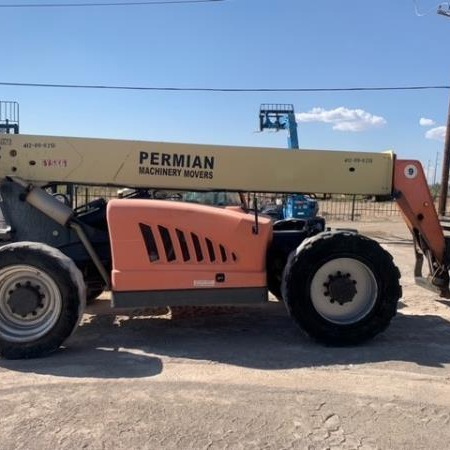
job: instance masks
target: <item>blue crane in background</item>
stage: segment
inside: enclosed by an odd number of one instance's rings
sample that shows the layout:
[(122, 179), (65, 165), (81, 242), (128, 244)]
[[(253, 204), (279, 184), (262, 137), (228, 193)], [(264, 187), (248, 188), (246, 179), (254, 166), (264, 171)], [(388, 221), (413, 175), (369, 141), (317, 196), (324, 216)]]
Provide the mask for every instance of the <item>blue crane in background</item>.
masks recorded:
[(260, 130), (269, 129), (277, 131), (284, 130), (288, 131), (288, 148), (294, 149), (298, 149), (299, 145), (297, 129), (297, 125), (295, 117), (294, 106), (291, 104), (262, 104), (260, 107), (259, 120), (260, 118)]
[[(288, 132), (288, 148), (293, 149), (299, 149), (299, 145), (297, 127), (294, 108), (293, 104), (262, 104), (260, 107), (259, 117), (260, 125), (260, 131), (267, 129), (276, 131), (285, 130)], [(316, 217), (318, 210), (318, 202), (314, 199), (307, 195), (297, 193), (286, 195), (283, 200), (283, 204), (282, 208), (279, 212), (279, 219), (306, 219)]]

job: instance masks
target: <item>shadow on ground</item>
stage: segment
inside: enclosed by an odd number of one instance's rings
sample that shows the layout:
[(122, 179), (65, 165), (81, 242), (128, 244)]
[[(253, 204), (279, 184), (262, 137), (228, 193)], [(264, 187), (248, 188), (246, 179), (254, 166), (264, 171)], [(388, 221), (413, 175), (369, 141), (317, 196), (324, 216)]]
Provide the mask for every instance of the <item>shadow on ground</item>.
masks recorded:
[(196, 317), (181, 314), (171, 319), (152, 317), (132, 317), (120, 316), (118, 321), (114, 315), (91, 316), (91, 320), (80, 327), (64, 349), (46, 358), (26, 361), (0, 361), (0, 367), (20, 371), (71, 377), (130, 378), (154, 376), (162, 372), (163, 364), (159, 357), (194, 360), (203, 360), (245, 367), (268, 370), (341, 365), (356, 365), (378, 362), (402, 361), (430, 367), (442, 367), (450, 362), (450, 321), (434, 315), (413, 316), (399, 313), (385, 332), (373, 340), (360, 346), (334, 348), (315, 343), (302, 334), (287, 315), (282, 305), (274, 304), (262, 308), (234, 309), (223, 314), (209, 313)]
[(126, 350), (111, 347), (101, 348), (90, 345), (86, 342), (81, 345), (74, 345), (67, 348), (62, 348), (56, 352), (46, 357), (36, 359), (8, 361), (0, 359), (0, 367), (6, 369), (27, 373), (47, 374), (64, 377), (113, 379), (124, 378), (138, 378), (155, 376), (161, 373), (163, 366), (160, 358), (144, 354), (140, 352), (130, 352)]

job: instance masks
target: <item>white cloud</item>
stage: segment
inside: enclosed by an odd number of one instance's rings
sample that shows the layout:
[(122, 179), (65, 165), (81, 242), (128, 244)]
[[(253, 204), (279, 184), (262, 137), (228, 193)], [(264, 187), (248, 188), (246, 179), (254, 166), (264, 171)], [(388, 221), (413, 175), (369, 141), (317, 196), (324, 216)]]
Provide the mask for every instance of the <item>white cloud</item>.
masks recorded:
[(428, 127), (436, 125), (436, 122), (434, 120), (427, 118), (420, 118), (419, 123), (421, 126)]
[(298, 113), (296, 115), (297, 122), (301, 123), (308, 122), (314, 122), (331, 123), (333, 130), (356, 132), (362, 131), (373, 128), (378, 128), (384, 126), (387, 122), (383, 117), (374, 115), (361, 109), (349, 109), (342, 106), (332, 110), (325, 110), (324, 108), (316, 107), (308, 112)]
[(428, 139), (436, 140), (444, 142), (445, 140), (446, 130), (446, 126), (440, 126), (431, 129), (426, 132), (425, 137)]

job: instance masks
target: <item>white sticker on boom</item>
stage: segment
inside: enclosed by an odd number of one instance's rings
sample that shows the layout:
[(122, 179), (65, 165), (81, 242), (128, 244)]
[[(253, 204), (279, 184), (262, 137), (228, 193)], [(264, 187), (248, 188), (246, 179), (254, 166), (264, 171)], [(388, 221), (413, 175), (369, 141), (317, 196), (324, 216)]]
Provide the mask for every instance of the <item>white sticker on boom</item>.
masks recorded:
[(215, 286), (215, 280), (194, 280), (193, 284), (194, 284), (195, 287), (211, 287)]
[(404, 172), (405, 177), (409, 179), (413, 179), (417, 177), (418, 171), (417, 167), (415, 165), (411, 164), (410, 164), (405, 167)]

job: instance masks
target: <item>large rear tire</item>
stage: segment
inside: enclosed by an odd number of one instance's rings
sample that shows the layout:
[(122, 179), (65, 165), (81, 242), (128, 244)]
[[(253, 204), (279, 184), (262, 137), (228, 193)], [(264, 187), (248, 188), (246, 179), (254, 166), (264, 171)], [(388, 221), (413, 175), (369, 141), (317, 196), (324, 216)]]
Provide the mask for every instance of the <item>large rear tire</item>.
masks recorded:
[(27, 242), (21, 242), (0, 247), (0, 356), (10, 359), (31, 358), (45, 355), (58, 349), (76, 328), (80, 320), (85, 306), (86, 292), (81, 273), (71, 259), (58, 250), (43, 244)]
[(283, 258), (282, 254), (280, 253), (275, 255), (271, 255), (267, 263), (267, 287), (271, 294), (275, 296), (278, 301), (282, 301), (282, 295), (281, 291), (282, 277), (284, 268), (286, 261), (286, 257)]
[(392, 256), (375, 241), (355, 233), (347, 232), (324, 232), (306, 240), (290, 256), (284, 271), (282, 285), (282, 294), (290, 314), (303, 331), (313, 338), (329, 345), (344, 345), (357, 344), (368, 340), (387, 328), (392, 318), (396, 314), (397, 304), (402, 292), (399, 282), (400, 272), (393, 262)]

